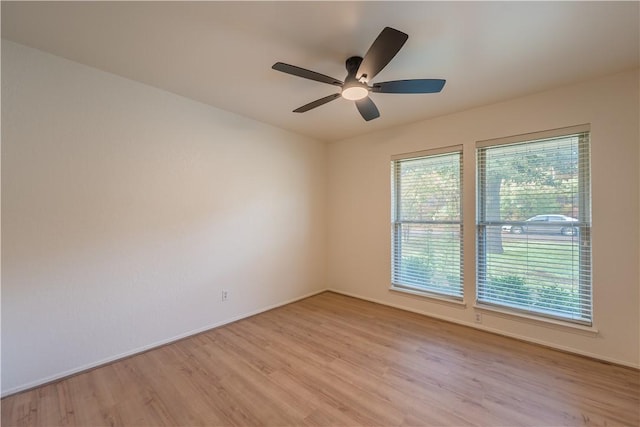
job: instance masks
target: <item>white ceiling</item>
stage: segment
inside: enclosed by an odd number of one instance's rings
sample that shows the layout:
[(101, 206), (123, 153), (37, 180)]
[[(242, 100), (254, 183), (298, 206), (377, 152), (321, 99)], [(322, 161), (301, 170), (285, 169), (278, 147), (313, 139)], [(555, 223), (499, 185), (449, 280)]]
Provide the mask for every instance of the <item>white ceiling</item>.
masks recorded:
[[(2, 37), (292, 131), (322, 140), (336, 140), (458, 111), (640, 66), (639, 2), (12, 2), (2, 1)], [(412, 95), (372, 94), (382, 117), (365, 123), (351, 101), (340, 99), (303, 114), (292, 113), (292, 109), (340, 90), (336, 87), (277, 72), (270, 67), (279, 60), (343, 80), (346, 74), (343, 62), (351, 55), (363, 55), (385, 25), (393, 27), (410, 35), (405, 47), (373, 81), (419, 78), (446, 78), (448, 83), (440, 94)]]

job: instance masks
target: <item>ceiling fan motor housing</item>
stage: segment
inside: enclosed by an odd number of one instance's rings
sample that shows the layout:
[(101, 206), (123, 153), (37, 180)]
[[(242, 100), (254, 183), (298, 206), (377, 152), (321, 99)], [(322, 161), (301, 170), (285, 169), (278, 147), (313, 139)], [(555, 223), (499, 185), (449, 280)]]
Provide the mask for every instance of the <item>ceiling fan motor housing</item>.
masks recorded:
[(363, 59), (362, 57), (357, 56), (353, 56), (349, 58), (345, 61), (345, 66), (348, 72), (347, 81), (350, 77), (354, 79), (356, 78), (356, 74), (358, 70)]
[(363, 58), (358, 56), (354, 56), (347, 59), (345, 64), (348, 74), (342, 87), (341, 96), (348, 100), (359, 100), (367, 96), (369, 91), (369, 88), (363, 79), (357, 79), (356, 75)]

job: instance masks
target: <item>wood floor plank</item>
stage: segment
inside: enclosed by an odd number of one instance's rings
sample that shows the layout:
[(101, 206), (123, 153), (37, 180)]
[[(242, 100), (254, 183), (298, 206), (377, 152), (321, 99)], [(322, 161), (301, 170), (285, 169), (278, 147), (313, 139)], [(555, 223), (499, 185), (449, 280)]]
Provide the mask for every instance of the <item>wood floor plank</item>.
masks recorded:
[(50, 384), (1, 399), (2, 426), (349, 426), (368, 425), (391, 426), (485, 426), (489, 425), (528, 426), (584, 425), (589, 426), (638, 426), (640, 422), (640, 371), (557, 351), (330, 292), (324, 293)]

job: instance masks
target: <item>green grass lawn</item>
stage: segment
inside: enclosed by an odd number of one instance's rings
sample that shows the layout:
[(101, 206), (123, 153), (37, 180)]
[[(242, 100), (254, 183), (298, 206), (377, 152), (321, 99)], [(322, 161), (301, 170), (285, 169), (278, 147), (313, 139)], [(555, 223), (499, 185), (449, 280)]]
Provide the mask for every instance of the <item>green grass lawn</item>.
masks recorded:
[[(486, 277), (479, 290), (482, 300), (499, 302), (523, 308), (534, 308), (571, 317), (580, 315), (579, 244), (577, 238), (558, 236), (530, 235), (502, 235), (502, 253), (487, 254)], [(408, 284), (448, 294), (460, 284), (461, 275), (458, 269), (460, 262), (460, 252), (459, 240), (449, 233), (432, 233), (430, 237), (428, 247), (423, 247), (409, 237), (402, 245), (411, 250), (403, 254), (402, 272)]]
[(565, 238), (554, 240), (546, 240), (537, 236), (519, 236), (515, 238), (503, 238), (503, 246), (504, 252), (500, 254), (488, 254), (487, 259), (488, 268), (487, 269), (488, 275), (515, 275), (534, 280), (538, 284), (553, 284), (564, 287), (578, 286), (579, 245), (577, 239)]

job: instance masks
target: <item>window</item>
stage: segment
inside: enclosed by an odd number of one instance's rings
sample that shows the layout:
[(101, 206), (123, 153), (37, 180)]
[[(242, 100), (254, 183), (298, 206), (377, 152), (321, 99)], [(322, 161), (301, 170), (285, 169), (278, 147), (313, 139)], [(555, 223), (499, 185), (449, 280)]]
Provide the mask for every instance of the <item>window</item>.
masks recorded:
[(585, 126), (527, 136), (478, 143), (477, 156), (478, 187), (477, 238), (478, 249), (477, 280), (477, 299), (479, 303), (590, 325), (592, 317), (591, 278), (591, 247), (589, 129)]
[(392, 159), (392, 288), (412, 291), (462, 300), (462, 240), (461, 205), (462, 161), (461, 147), (455, 151), (414, 153), (408, 157), (399, 156)]

